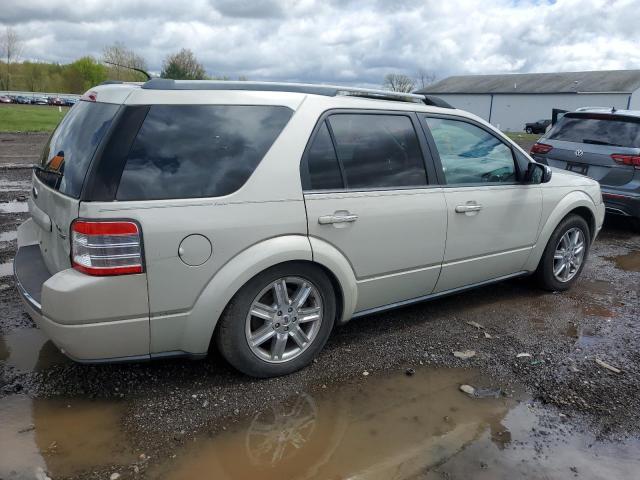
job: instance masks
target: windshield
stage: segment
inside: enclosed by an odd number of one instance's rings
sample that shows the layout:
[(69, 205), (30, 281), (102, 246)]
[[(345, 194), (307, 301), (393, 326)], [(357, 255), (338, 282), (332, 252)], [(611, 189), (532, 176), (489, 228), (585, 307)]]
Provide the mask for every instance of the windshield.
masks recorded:
[(40, 165), (35, 172), (38, 178), (46, 184), (64, 194), (75, 198), (79, 198), (84, 180), (91, 160), (100, 142), (109, 128), (120, 105), (80, 101), (72, 108), (51, 136), (43, 151)]
[(582, 116), (571, 116), (565, 115), (547, 137), (549, 139), (580, 143), (584, 143), (616, 146), (630, 148), (640, 148), (640, 123), (632, 120), (603, 118), (597, 118)]

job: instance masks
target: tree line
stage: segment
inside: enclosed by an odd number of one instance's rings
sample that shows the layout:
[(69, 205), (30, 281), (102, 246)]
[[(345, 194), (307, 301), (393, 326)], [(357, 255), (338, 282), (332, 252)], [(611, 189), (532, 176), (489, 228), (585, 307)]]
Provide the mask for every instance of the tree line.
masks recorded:
[[(20, 61), (22, 49), (22, 41), (16, 31), (9, 26), (0, 35), (0, 90), (35, 91), (79, 94), (106, 80), (145, 81), (148, 77), (139, 71), (147, 71), (147, 64), (144, 58), (120, 42), (105, 47), (100, 58), (85, 56), (67, 64), (27, 61)], [(183, 48), (179, 51), (167, 55), (162, 64), (161, 78), (202, 80), (200, 79), (231, 80), (226, 76), (209, 76), (202, 64), (191, 50)], [(435, 80), (434, 74), (420, 70), (416, 77), (392, 73), (385, 76), (382, 85), (384, 89), (402, 92), (409, 92), (427, 85)], [(237, 80), (247, 80), (244, 76)]]

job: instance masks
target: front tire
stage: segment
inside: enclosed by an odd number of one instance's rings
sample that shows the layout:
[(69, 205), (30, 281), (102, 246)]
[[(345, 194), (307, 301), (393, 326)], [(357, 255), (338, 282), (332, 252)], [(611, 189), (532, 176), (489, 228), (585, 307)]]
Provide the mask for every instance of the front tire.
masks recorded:
[(527, 134), (531, 134), (534, 133), (532, 128), (531, 127), (527, 127), (525, 131), (526, 131)]
[(541, 259), (536, 272), (537, 281), (541, 288), (551, 291), (564, 291), (569, 289), (577, 280), (583, 269), (586, 262), (590, 246), (590, 236), (588, 224), (583, 218), (575, 214), (571, 214), (564, 218), (556, 228), (550, 238)]
[(221, 354), (234, 367), (247, 375), (263, 378), (288, 374), (307, 366), (324, 346), (333, 327), (336, 313), (336, 301), (331, 281), (320, 268), (303, 262), (292, 262), (272, 267), (259, 274), (244, 285), (231, 301), (225, 310), (216, 333), (216, 343)]

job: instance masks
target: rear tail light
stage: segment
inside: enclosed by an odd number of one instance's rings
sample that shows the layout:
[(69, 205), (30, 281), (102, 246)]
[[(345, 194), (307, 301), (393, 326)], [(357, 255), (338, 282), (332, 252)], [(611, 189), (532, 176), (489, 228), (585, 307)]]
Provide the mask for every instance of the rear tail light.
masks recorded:
[(612, 154), (611, 157), (615, 162), (624, 165), (632, 166), (636, 168), (636, 169), (640, 169), (640, 156), (635, 155), (619, 154)]
[(92, 102), (96, 102), (98, 93), (95, 91), (91, 91), (91, 90), (86, 92), (81, 96), (80, 100)]
[(143, 273), (143, 266), (141, 232), (137, 223), (130, 221), (95, 221), (77, 220), (71, 226), (71, 256), (73, 268), (88, 275), (103, 276)]
[(551, 151), (554, 148), (550, 145), (541, 143), (536, 143), (531, 147), (530, 154), (545, 154)]

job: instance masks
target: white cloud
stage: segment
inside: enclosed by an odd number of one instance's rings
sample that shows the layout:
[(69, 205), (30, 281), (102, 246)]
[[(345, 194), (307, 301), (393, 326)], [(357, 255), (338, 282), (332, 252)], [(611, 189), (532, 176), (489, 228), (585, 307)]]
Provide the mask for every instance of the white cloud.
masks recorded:
[(187, 2), (139, 0), (87, 1), (80, 7), (65, 0), (20, 0), (0, 8), (0, 23), (14, 26), (25, 42), (23, 57), (51, 61), (68, 62), (82, 55), (100, 56), (103, 46), (120, 40), (147, 58), (150, 70), (159, 71), (165, 55), (182, 47), (191, 48), (210, 74), (244, 75), (251, 79), (306, 81), (378, 85), (386, 72), (398, 72), (413, 75), (420, 69), (436, 73), (440, 78), (454, 73), (485, 73), (640, 68), (639, 0), (560, 0), (552, 4), (542, 0), (447, 1), (321, 0), (195, 0)]

